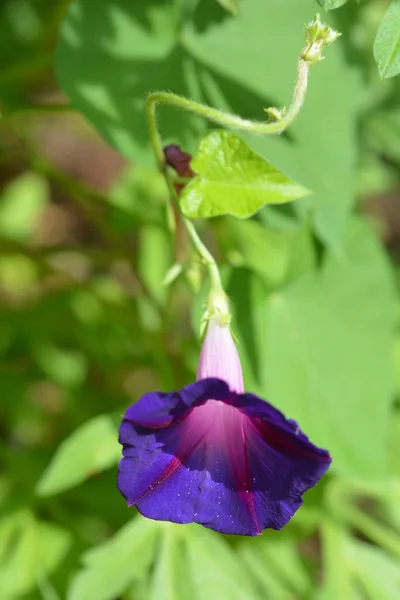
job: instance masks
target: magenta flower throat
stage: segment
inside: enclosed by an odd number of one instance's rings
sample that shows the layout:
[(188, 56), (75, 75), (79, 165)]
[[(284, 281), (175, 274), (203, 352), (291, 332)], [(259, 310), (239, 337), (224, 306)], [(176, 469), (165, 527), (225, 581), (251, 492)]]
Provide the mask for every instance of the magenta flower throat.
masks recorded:
[(149, 518), (180, 523), (197, 523), (225, 534), (258, 535), (266, 528), (281, 529), (291, 518), (302, 503), (302, 494), (315, 485), (329, 468), (331, 461), (328, 451), (314, 446), (302, 432), (296, 422), (286, 419), (283, 414), (267, 402), (250, 393), (244, 393), (243, 379), (239, 356), (228, 325), (229, 320), (217, 304), (210, 304), (207, 329), (200, 357), (196, 382), (175, 392), (154, 392), (146, 394), (135, 404), (128, 408), (120, 428), (120, 441), (123, 447), (123, 458), (119, 465), (118, 487), (130, 506), (136, 505), (140, 513)]

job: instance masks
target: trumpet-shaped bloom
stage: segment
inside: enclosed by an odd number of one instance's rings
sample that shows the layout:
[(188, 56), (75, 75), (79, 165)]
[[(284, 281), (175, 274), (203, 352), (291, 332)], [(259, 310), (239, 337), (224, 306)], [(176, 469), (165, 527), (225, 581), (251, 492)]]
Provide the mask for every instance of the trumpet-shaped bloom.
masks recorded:
[(199, 361), (197, 382), (171, 393), (155, 392), (144, 395), (138, 402), (127, 409), (120, 430), (120, 441), (123, 446), (123, 458), (119, 467), (118, 487), (130, 505), (135, 505), (144, 516), (154, 519), (183, 523), (195, 522), (222, 533), (248, 535), (258, 535), (266, 528), (282, 529), (302, 503), (302, 494), (317, 483), (330, 466), (331, 459), (328, 452), (312, 444), (294, 421), (287, 420), (282, 413), (267, 402), (250, 393), (244, 393), (242, 373), (239, 357), (228, 326), (213, 317), (208, 326)]

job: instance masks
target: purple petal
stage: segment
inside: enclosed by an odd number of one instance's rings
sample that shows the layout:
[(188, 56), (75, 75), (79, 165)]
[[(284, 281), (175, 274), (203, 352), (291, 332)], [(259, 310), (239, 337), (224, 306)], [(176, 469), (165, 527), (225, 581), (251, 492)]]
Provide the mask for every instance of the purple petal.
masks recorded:
[(286, 420), (282, 414), (267, 403), (253, 395), (231, 393), (225, 383), (216, 379), (205, 379), (171, 394), (148, 394), (128, 410), (119, 432), (124, 456), (120, 464), (118, 486), (130, 505), (135, 504), (141, 513), (150, 518), (181, 523), (195, 522), (224, 533), (256, 535), (267, 527), (279, 529), (285, 525), (302, 503), (302, 493), (316, 484), (329, 467), (331, 458), (327, 452), (311, 444), (295, 423)]
[(125, 413), (124, 419), (145, 427), (155, 428), (168, 426), (177, 418), (181, 419), (190, 411), (193, 406), (198, 406), (202, 404), (212, 397), (218, 400), (228, 400), (231, 394), (228, 386), (225, 382), (215, 378), (209, 378), (184, 387), (178, 392), (165, 393), (163, 392), (153, 392), (143, 395), (137, 403), (130, 406)]

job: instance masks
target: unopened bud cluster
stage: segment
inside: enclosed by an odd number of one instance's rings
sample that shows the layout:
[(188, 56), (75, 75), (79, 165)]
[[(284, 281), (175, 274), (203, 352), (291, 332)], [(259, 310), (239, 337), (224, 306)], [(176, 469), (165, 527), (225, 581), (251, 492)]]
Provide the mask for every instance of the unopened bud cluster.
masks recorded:
[(305, 47), (301, 55), (302, 59), (308, 62), (313, 63), (323, 60), (322, 52), (324, 48), (334, 42), (341, 34), (327, 25), (323, 25), (320, 20), (319, 14), (317, 14), (315, 20), (311, 22), (306, 26), (305, 33)]

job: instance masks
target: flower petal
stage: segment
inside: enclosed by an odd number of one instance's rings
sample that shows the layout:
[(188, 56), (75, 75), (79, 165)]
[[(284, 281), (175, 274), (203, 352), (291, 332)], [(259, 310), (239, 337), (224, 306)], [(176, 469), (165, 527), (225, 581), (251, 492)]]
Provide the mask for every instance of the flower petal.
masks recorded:
[(130, 406), (125, 413), (124, 419), (145, 427), (163, 428), (169, 425), (174, 421), (183, 417), (190, 411), (193, 406), (198, 406), (204, 403), (207, 399), (212, 398), (219, 400), (228, 400), (231, 394), (228, 386), (225, 382), (215, 378), (208, 378), (189, 385), (183, 388), (178, 392), (164, 393), (166, 392), (153, 392), (143, 395), (138, 402)]
[(315, 458), (318, 456), (324, 461), (331, 462), (331, 458), (328, 451), (320, 448), (311, 443), (308, 438), (301, 430), (297, 422), (291, 419), (286, 419), (283, 413), (266, 401), (253, 394), (247, 393), (238, 395), (230, 395), (227, 402), (234, 406), (256, 423), (261, 420), (266, 428), (269, 423), (269, 434), (265, 432), (271, 443), (274, 436), (277, 444), (283, 452), (285, 444), (287, 453), (291, 449), (293, 454), (297, 456), (301, 454)]
[(128, 410), (120, 431), (120, 440), (124, 447), (124, 457), (120, 464), (118, 484), (129, 505), (136, 504), (140, 512), (150, 518), (181, 523), (195, 522), (224, 533), (256, 535), (267, 527), (279, 529), (285, 525), (302, 503), (302, 493), (316, 484), (329, 467), (331, 459), (328, 452), (311, 444), (295, 423), (288, 420), (272, 406), (253, 395), (231, 393), (225, 383), (215, 379), (205, 379), (172, 394), (149, 394)]
[[(129, 444), (124, 444), (124, 458), (120, 464), (118, 485), (130, 505), (135, 504), (143, 515), (153, 519), (184, 523), (195, 522), (224, 533), (249, 534), (253, 529), (251, 517), (244, 509), (229, 455), (225, 451), (224, 439), (210, 440), (208, 418), (201, 423), (197, 418), (193, 421), (189, 417), (166, 428), (154, 430), (139, 428), (126, 420), (121, 427), (121, 440), (129, 440)], [(233, 411), (240, 421), (242, 416), (237, 410), (223, 404), (222, 409)], [(217, 405), (217, 401), (210, 401)]]

